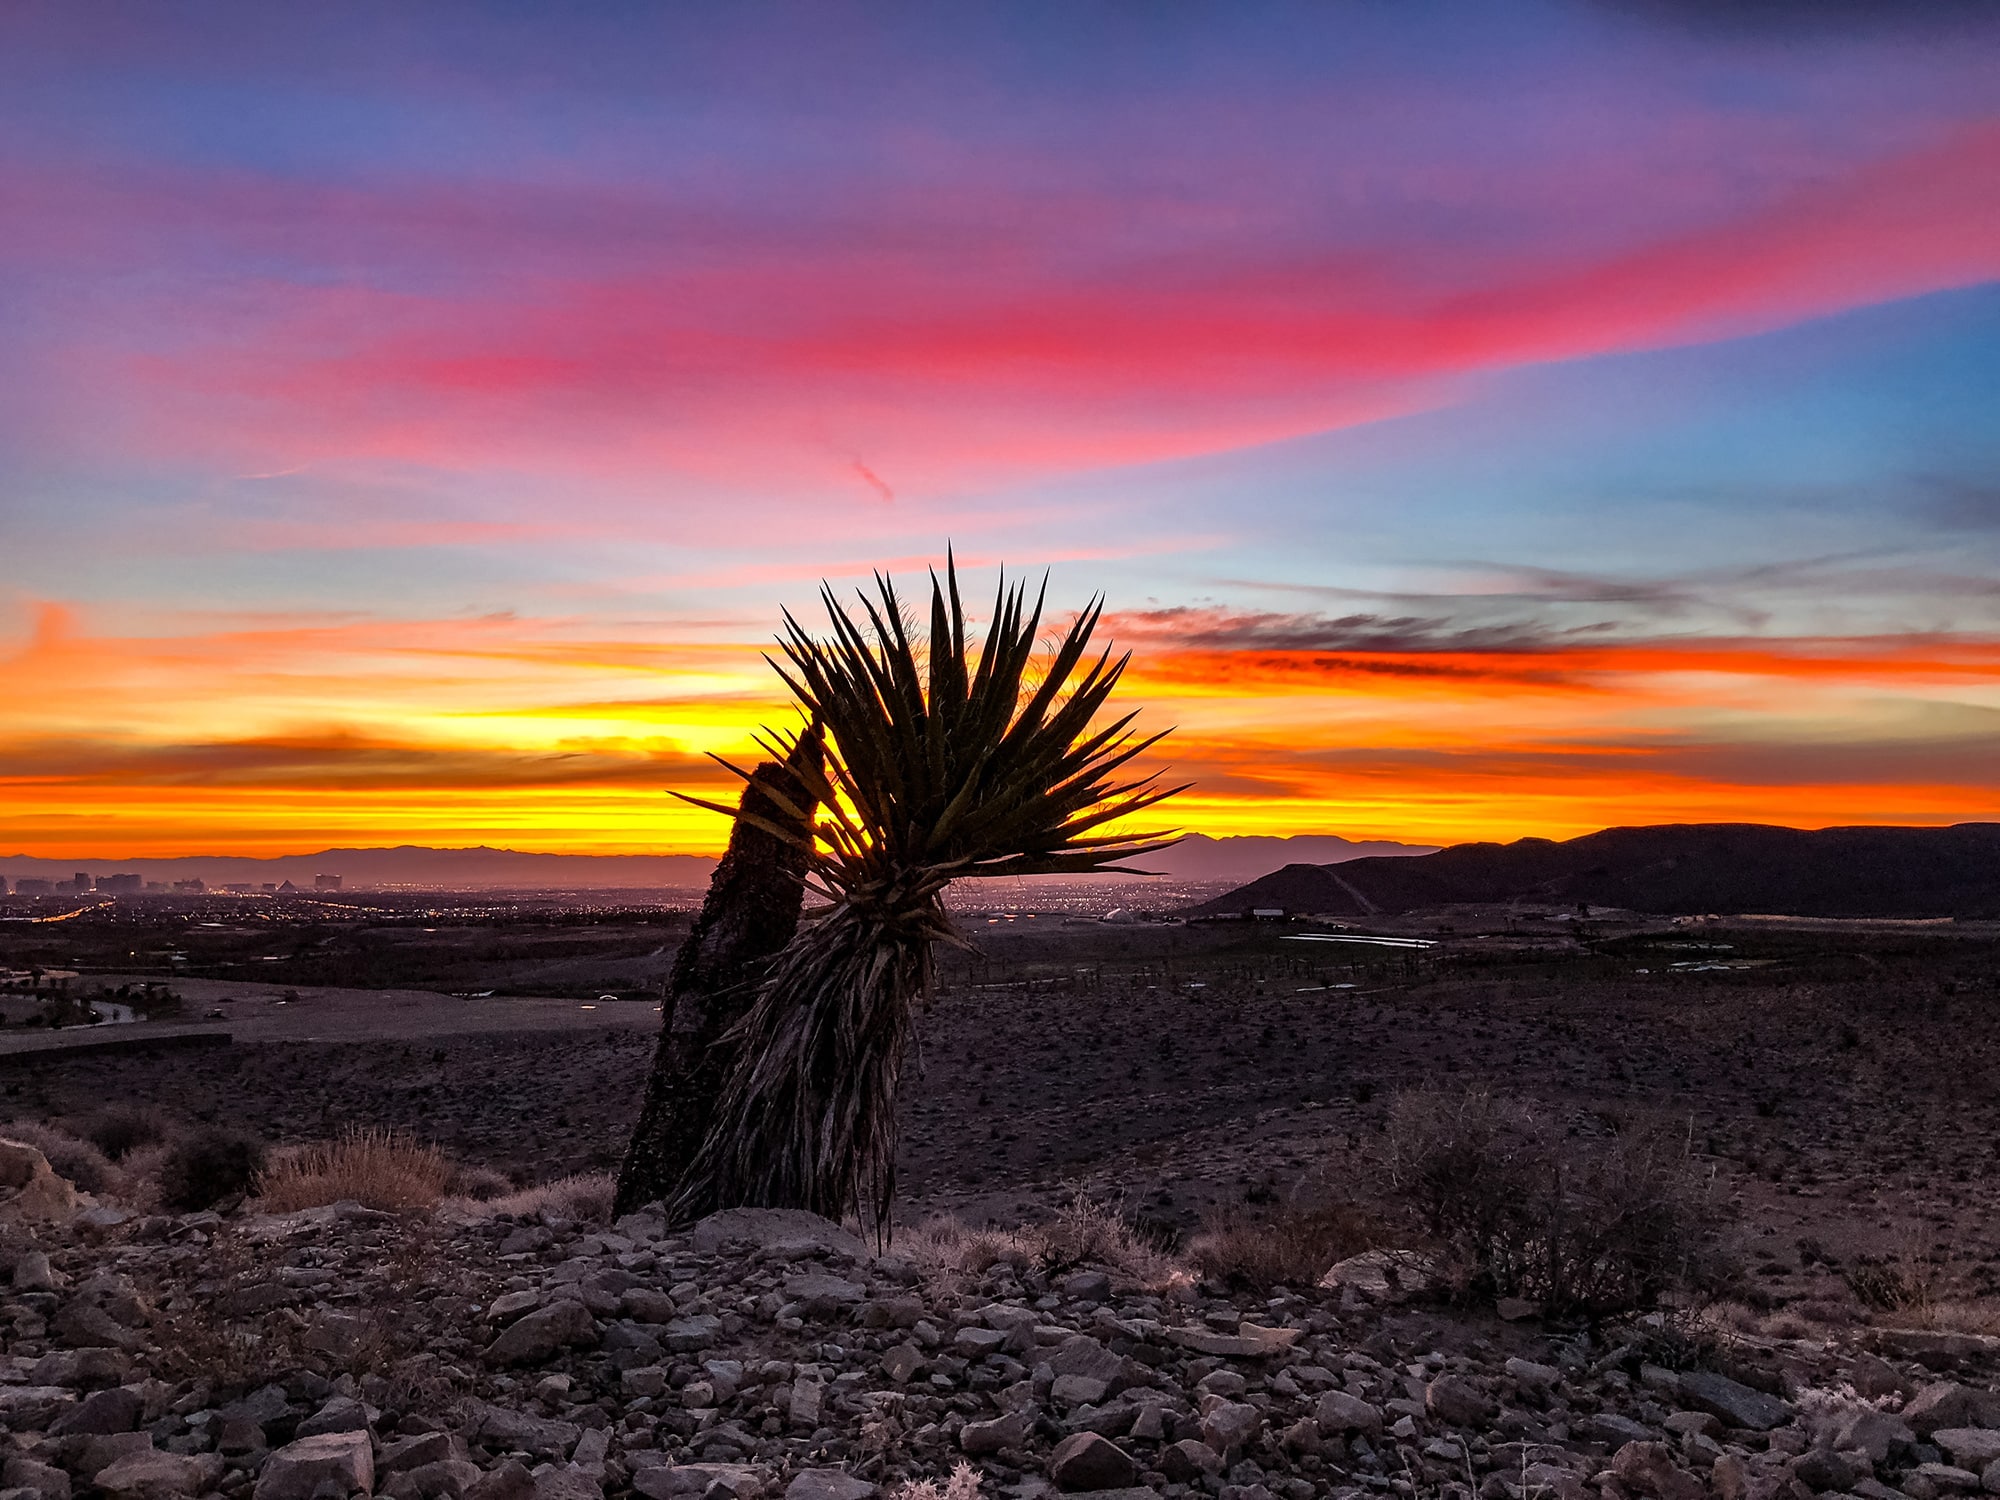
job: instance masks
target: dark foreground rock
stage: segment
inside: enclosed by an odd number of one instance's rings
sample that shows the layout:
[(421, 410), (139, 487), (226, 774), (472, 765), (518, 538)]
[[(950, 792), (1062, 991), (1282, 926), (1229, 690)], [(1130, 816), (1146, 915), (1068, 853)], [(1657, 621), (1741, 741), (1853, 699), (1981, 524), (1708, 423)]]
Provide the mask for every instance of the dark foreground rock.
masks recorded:
[(327, 1500), (367, 1493), (407, 1500), (867, 1500), (971, 1462), (989, 1496), (1157, 1494), (1237, 1500), (1419, 1495), (1488, 1500), (1806, 1500), (1817, 1494), (1920, 1500), (2000, 1491), (2000, 1399), (1982, 1346), (1959, 1349), (1951, 1376), (1892, 1347), (1771, 1341), (1716, 1347), (1706, 1369), (1668, 1369), (1675, 1339), (1643, 1322), (1591, 1336), (1376, 1301), (1354, 1285), (1254, 1295), (1195, 1285), (1136, 1288), (1116, 1270), (1008, 1262), (946, 1276), (805, 1217), (737, 1215), (674, 1234), (647, 1211), (606, 1226), (537, 1218), (395, 1216), (342, 1205), (277, 1217), (109, 1215), (0, 1225), (0, 1500), (168, 1499)]

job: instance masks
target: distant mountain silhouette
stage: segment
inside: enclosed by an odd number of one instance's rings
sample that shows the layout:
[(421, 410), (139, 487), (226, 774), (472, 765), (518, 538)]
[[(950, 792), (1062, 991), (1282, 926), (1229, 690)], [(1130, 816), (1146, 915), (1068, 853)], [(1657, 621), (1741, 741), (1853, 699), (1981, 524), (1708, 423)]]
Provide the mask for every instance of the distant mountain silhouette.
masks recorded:
[[(513, 890), (676, 889), (705, 887), (716, 862), (712, 857), (687, 855), (576, 855), (533, 853), (486, 847), (455, 849), (401, 846), (392, 848), (330, 849), (307, 855), (255, 858), (232, 856), (55, 859), (0, 855), (0, 873), (10, 884), (23, 877), (68, 880), (79, 870), (101, 875), (128, 872), (157, 883), (198, 878), (215, 887), (225, 883), (278, 884), (288, 879), (308, 890), (317, 874), (340, 875), (348, 888), (509, 889)], [(1357, 842), (1330, 835), (1212, 837), (1194, 833), (1172, 848), (1140, 861), (1145, 869), (1183, 880), (1245, 880), (1288, 860), (1306, 859), (1317, 865), (1374, 856), (1423, 855), (1435, 848), (1383, 841)]]
[(1665, 914), (1775, 913), (1837, 917), (2000, 917), (2000, 823), (1967, 823), (1944, 828), (1852, 827), (1808, 831), (1756, 824), (1674, 825), (1614, 828), (1562, 842), (1530, 838), (1507, 844), (1469, 843), (1417, 858), (1366, 858), (1330, 865), (1291, 864), (1199, 907), (1191, 915), (1220, 915), (1270, 909), (1362, 919), (1443, 904), (1513, 902), (1573, 906), (1577, 903)]

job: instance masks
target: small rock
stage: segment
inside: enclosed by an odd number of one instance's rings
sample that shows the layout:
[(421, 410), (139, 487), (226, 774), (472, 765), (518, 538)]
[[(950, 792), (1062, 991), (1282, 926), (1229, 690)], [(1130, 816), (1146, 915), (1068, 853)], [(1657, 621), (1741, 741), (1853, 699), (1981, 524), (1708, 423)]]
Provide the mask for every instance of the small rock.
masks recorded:
[(1701, 1480), (1676, 1465), (1671, 1448), (1656, 1442), (1631, 1442), (1624, 1445), (1613, 1458), (1610, 1468), (1613, 1475), (1629, 1489), (1654, 1500), (1705, 1500), (1706, 1488)]
[(1112, 1288), (1109, 1276), (1101, 1271), (1079, 1271), (1063, 1279), (1058, 1288), (1062, 1295), (1072, 1300), (1093, 1303), (1107, 1302), (1111, 1299)]
[(884, 1353), (881, 1359), (881, 1368), (888, 1377), (899, 1384), (905, 1383), (915, 1376), (924, 1366), (926, 1361), (921, 1351), (913, 1345), (905, 1343), (893, 1347)]
[(0, 1469), (0, 1486), (10, 1490), (25, 1491), (41, 1500), (71, 1500), (71, 1477), (62, 1470), (19, 1454), (7, 1457)]
[(1211, 1407), (1201, 1418), (1200, 1429), (1202, 1439), (1211, 1448), (1226, 1455), (1248, 1444), (1262, 1427), (1264, 1414), (1256, 1407), (1245, 1403), (1222, 1401)]
[(1944, 1381), (1925, 1386), (1901, 1411), (1902, 1420), (1918, 1435), (1927, 1437), (1941, 1429), (1984, 1427), (2000, 1427), (2000, 1393), (1982, 1391), (1954, 1382)]
[(1071, 1435), (1056, 1445), (1049, 1458), (1048, 1471), (1057, 1488), (1065, 1492), (1082, 1492), (1118, 1489), (1135, 1485), (1139, 1476), (1138, 1465), (1121, 1447), (1098, 1434), (1085, 1432)]
[(1223, 1457), (1198, 1439), (1188, 1438), (1169, 1445), (1161, 1454), (1161, 1468), (1171, 1482), (1185, 1484), (1199, 1483), (1203, 1476), (1220, 1474), (1224, 1466)]
[(531, 1500), (535, 1492), (534, 1479), (529, 1470), (518, 1461), (509, 1459), (490, 1470), (466, 1487), (463, 1500)]
[(1790, 1466), (1791, 1476), (1815, 1494), (1848, 1491), (1858, 1477), (1852, 1464), (1838, 1453), (1822, 1448), (1812, 1449), (1795, 1459)]
[(336, 1396), (331, 1398), (316, 1412), (298, 1425), (294, 1436), (302, 1438), (332, 1433), (367, 1432), (370, 1426), (367, 1411), (360, 1402), (348, 1397)]
[(727, 1242), (747, 1242), (762, 1250), (819, 1249), (832, 1251), (863, 1261), (870, 1252), (861, 1237), (818, 1215), (796, 1209), (737, 1208), (710, 1215), (694, 1225), (691, 1238), (695, 1255), (714, 1256)]
[(761, 1471), (752, 1465), (713, 1463), (665, 1465), (640, 1469), (633, 1477), (633, 1488), (650, 1500), (681, 1500), (685, 1497), (707, 1497), (715, 1486), (738, 1500), (754, 1500), (763, 1493), (765, 1482)]

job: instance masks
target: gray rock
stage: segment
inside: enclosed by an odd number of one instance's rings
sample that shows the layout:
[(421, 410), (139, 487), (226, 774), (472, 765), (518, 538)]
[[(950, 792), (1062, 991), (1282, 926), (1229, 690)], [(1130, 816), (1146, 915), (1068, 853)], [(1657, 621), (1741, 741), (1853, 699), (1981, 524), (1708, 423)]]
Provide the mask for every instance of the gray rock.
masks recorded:
[(788, 1276), (781, 1285), (786, 1298), (801, 1305), (808, 1314), (814, 1316), (830, 1316), (862, 1302), (866, 1297), (866, 1288), (859, 1283), (835, 1276), (819, 1274)]
[(1067, 1410), (1093, 1404), (1102, 1400), (1108, 1391), (1108, 1381), (1078, 1374), (1064, 1374), (1056, 1376), (1050, 1393), (1051, 1401)]
[(366, 1410), (360, 1402), (348, 1397), (333, 1396), (318, 1411), (298, 1425), (294, 1436), (301, 1438), (341, 1432), (368, 1432), (370, 1424)]
[(90, 1437), (84, 1440), (70, 1464), (72, 1471), (80, 1478), (94, 1482), (101, 1472), (121, 1459), (153, 1451), (151, 1434), (144, 1432), (128, 1432)]
[(259, 1474), (254, 1492), (255, 1500), (312, 1500), (320, 1486), (336, 1487), (348, 1495), (373, 1493), (375, 1472), (371, 1442), (365, 1431), (344, 1431), (303, 1437), (270, 1454)]
[(665, 1348), (674, 1352), (695, 1352), (715, 1344), (721, 1338), (721, 1321), (719, 1317), (704, 1314), (674, 1319), (666, 1325), (661, 1341)]
[(784, 1492), (785, 1500), (874, 1500), (880, 1488), (875, 1484), (835, 1468), (804, 1469), (795, 1476)]
[(1572, 1433), (1580, 1440), (1618, 1448), (1630, 1443), (1647, 1441), (1657, 1436), (1650, 1428), (1619, 1413), (1606, 1412), (1589, 1415), (1572, 1424)]
[(697, 1255), (715, 1255), (727, 1242), (746, 1242), (761, 1250), (826, 1249), (860, 1260), (868, 1258), (869, 1248), (859, 1236), (818, 1215), (795, 1209), (740, 1208), (714, 1213), (696, 1224), (692, 1232), (692, 1248)]
[(1979, 1470), (2000, 1457), (2000, 1430), (1981, 1428), (1939, 1428), (1930, 1434), (1931, 1441), (1946, 1452), (1958, 1466), (1971, 1470)]
[(1263, 1414), (1258, 1408), (1247, 1403), (1222, 1401), (1212, 1406), (1200, 1419), (1201, 1438), (1211, 1448), (1226, 1455), (1246, 1445), (1256, 1436), (1263, 1424)]
[(1100, 1303), (1110, 1301), (1112, 1293), (1112, 1285), (1108, 1275), (1100, 1271), (1079, 1271), (1063, 1279), (1058, 1288), (1064, 1297), (1081, 1302)]
[(488, 1310), (488, 1316), (493, 1322), (506, 1323), (542, 1304), (542, 1293), (532, 1288), (504, 1294), (494, 1300)]
[(589, 1311), (580, 1303), (564, 1298), (525, 1315), (504, 1329), (486, 1350), (484, 1356), (489, 1363), (506, 1366), (545, 1362), (564, 1349), (595, 1344), (599, 1336)]
[(883, 1353), (881, 1360), (881, 1368), (888, 1377), (899, 1384), (906, 1383), (924, 1367), (926, 1361), (921, 1351), (911, 1344), (906, 1343), (895, 1346)]
[(0, 1467), (0, 1485), (8, 1489), (29, 1491), (41, 1500), (71, 1500), (71, 1477), (62, 1470), (20, 1454), (8, 1456)]
[(534, 1493), (534, 1480), (529, 1470), (518, 1461), (509, 1459), (487, 1472), (467, 1487), (463, 1500), (530, 1500)]
[(1049, 1359), (1050, 1368), (1058, 1376), (1072, 1375), (1085, 1377), (1109, 1383), (1123, 1374), (1124, 1360), (1095, 1338), (1077, 1334), (1065, 1340)]
[(223, 1462), (215, 1455), (181, 1455), (149, 1450), (124, 1457), (102, 1470), (93, 1482), (108, 1495), (139, 1500), (166, 1500), (170, 1497), (200, 1495), (214, 1488), (221, 1476)]
[(1706, 1487), (1702, 1481), (1676, 1464), (1672, 1450), (1663, 1443), (1639, 1441), (1625, 1444), (1614, 1457), (1610, 1466), (1611, 1473), (1629, 1490), (1656, 1500), (1706, 1500)]
[(1139, 1476), (1138, 1464), (1121, 1447), (1098, 1434), (1085, 1432), (1071, 1435), (1056, 1445), (1049, 1458), (1048, 1472), (1059, 1490), (1066, 1492), (1086, 1492), (1119, 1489), (1135, 1484)]
[(443, 1461), (454, 1456), (454, 1443), (449, 1433), (431, 1432), (389, 1442), (383, 1446), (377, 1462), (378, 1473), (388, 1475)]
[(1466, 1379), (1452, 1375), (1443, 1375), (1429, 1382), (1425, 1390), (1425, 1410), (1435, 1419), (1453, 1427), (1474, 1427), (1482, 1425), (1492, 1419), (1496, 1409), (1493, 1403)]
[(601, 1481), (576, 1464), (549, 1467), (533, 1474), (533, 1500), (603, 1500), (603, 1487)]
[(1768, 1431), (1790, 1422), (1796, 1413), (1788, 1403), (1717, 1373), (1698, 1371), (1683, 1373), (1680, 1380), (1681, 1396), (1690, 1406), (1710, 1413), (1732, 1427), (1756, 1431)]
[(540, 1418), (527, 1413), (496, 1406), (487, 1406), (477, 1429), (478, 1438), (492, 1445), (516, 1449), (537, 1457), (565, 1458), (580, 1437), (582, 1428), (573, 1423)]
[(1892, 1448), (1899, 1444), (1908, 1445), (1916, 1442), (1916, 1435), (1900, 1416), (1871, 1408), (1861, 1408), (1843, 1415), (1828, 1432), (1826, 1446), (1842, 1451), (1864, 1451), (1873, 1464), (1880, 1465), (1886, 1461)]
[(143, 1409), (143, 1399), (138, 1391), (127, 1387), (112, 1387), (93, 1392), (76, 1406), (63, 1414), (48, 1430), (54, 1435), (88, 1434), (95, 1435), (129, 1432), (137, 1428)]
[(1340, 1390), (1328, 1390), (1319, 1397), (1315, 1410), (1315, 1417), (1323, 1436), (1357, 1432), (1376, 1435), (1382, 1431), (1383, 1415), (1380, 1408)]
[(1170, 1482), (1184, 1484), (1199, 1483), (1204, 1476), (1220, 1474), (1224, 1466), (1223, 1457), (1198, 1439), (1189, 1438), (1177, 1441), (1163, 1450), (1159, 1465)]
[(46, 1429), (57, 1418), (57, 1414), (70, 1408), (76, 1400), (73, 1392), (60, 1386), (16, 1386), (0, 1385), (0, 1429), (22, 1432)]
[(1011, 1412), (993, 1420), (966, 1423), (959, 1433), (960, 1448), (969, 1456), (984, 1457), (995, 1455), (1007, 1449), (1020, 1447), (1026, 1442), (1030, 1429), (1026, 1416), (1019, 1412)]
[(681, 1500), (685, 1497), (701, 1497), (709, 1494), (712, 1486), (717, 1486), (738, 1500), (756, 1500), (763, 1492), (766, 1483), (762, 1471), (752, 1465), (717, 1463), (648, 1466), (633, 1476), (633, 1489), (650, 1500)]
[(1505, 1373), (1526, 1388), (1536, 1390), (1548, 1390), (1560, 1382), (1561, 1372), (1557, 1367), (1539, 1363), (1516, 1357), (1510, 1357), (1504, 1364)]
[(1790, 1466), (1791, 1476), (1815, 1494), (1848, 1491), (1858, 1477), (1853, 1464), (1840, 1454), (1824, 1448), (1814, 1448), (1796, 1458)]
[(1909, 1401), (1900, 1415), (1915, 1433), (1926, 1437), (1943, 1428), (2000, 1427), (2000, 1395), (1948, 1381), (1928, 1385)]

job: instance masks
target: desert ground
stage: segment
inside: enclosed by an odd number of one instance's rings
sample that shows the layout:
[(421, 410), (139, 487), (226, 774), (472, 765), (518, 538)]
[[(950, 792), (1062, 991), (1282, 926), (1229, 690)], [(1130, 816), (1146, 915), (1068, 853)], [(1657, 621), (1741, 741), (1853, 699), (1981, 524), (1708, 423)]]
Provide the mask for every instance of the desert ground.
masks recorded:
[[(1394, 1098), (1413, 1087), (1488, 1091), (1538, 1100), (1585, 1134), (1667, 1119), (1710, 1172), (1764, 1300), (1773, 1306), (1842, 1299), (1855, 1264), (1921, 1254), (1965, 1294), (2000, 1294), (1994, 1173), (2000, 1128), (2000, 935), (1974, 924), (1654, 922), (1628, 917), (1457, 910), (1379, 928), (1436, 945), (1417, 950), (1317, 941), (1297, 923), (1107, 923), (1058, 914), (966, 915), (973, 952), (949, 954), (906, 1081), (898, 1214), (908, 1223), (942, 1211), (979, 1222), (1036, 1218), (1082, 1189), (1169, 1242), (1211, 1219), (1352, 1192)], [(0, 1037), (0, 1117), (70, 1118), (111, 1097), (243, 1127), (277, 1144), (319, 1138), (349, 1123), (404, 1129), (522, 1183), (613, 1166), (633, 1118), (659, 1019), (659, 987), (686, 913), (637, 903), (592, 910), (501, 905), (456, 920), (444, 906), (253, 924), (199, 914), (27, 929), (0, 963), (74, 969), (86, 988), (165, 979), (183, 1000), (180, 1025), (228, 1030), (233, 1045), (196, 1052), (6, 1060)], [(168, 966), (123, 967), (147, 955), (186, 955)]]

